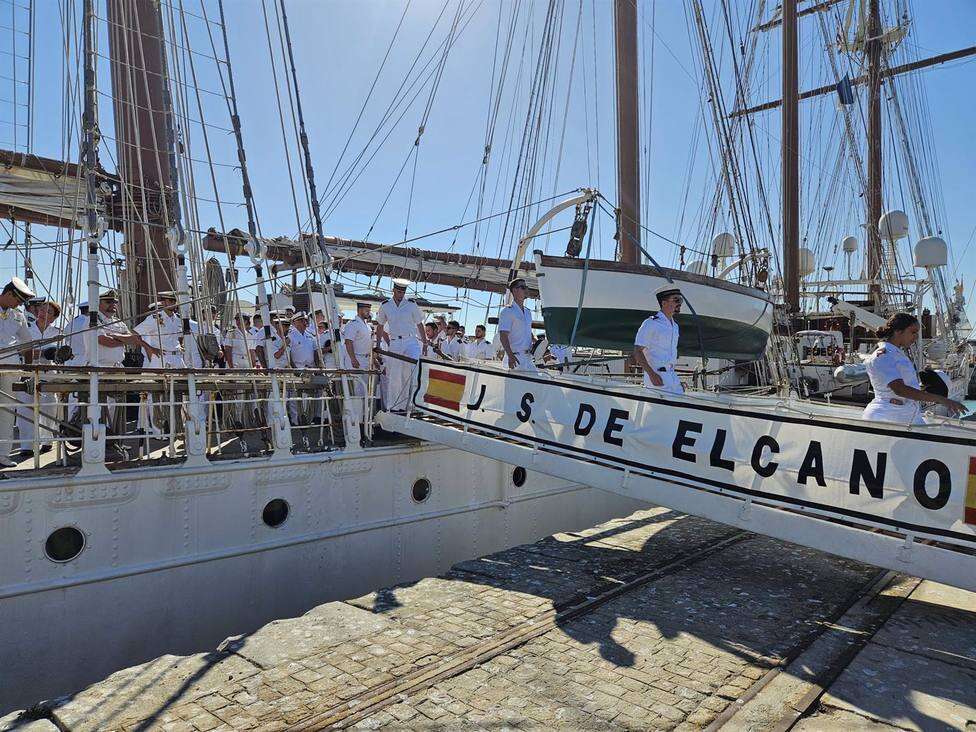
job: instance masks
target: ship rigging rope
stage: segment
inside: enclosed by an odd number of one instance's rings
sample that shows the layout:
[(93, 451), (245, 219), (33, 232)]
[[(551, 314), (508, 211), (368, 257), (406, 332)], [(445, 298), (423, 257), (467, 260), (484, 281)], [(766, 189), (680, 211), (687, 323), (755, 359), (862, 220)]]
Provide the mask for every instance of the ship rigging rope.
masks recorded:
[[(330, 188), (323, 192), (319, 202), (325, 204), (325, 214), (326, 218), (332, 214), (349, 193), (375, 157), (385, 145), (407, 113), (434, 77), (438, 67), (431, 68), (436, 58), (434, 54), (441, 53), (448, 42), (446, 37), (434, 50), (430, 58), (422, 66), (414, 79), (410, 78), (416, 65), (435, 29), (432, 29), (425, 43), (387, 108), (363, 147)], [(485, 1), (478, 0), (477, 4), (467, 10), (455, 39), (466, 29)], [(382, 131), (389, 123), (389, 129)]]

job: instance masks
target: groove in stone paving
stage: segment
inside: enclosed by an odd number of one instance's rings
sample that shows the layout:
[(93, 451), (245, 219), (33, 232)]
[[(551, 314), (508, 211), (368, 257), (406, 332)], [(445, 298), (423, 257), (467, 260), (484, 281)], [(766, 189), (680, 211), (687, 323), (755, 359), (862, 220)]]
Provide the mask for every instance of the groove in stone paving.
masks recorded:
[(767, 670), (849, 600), (852, 588), (858, 588), (876, 571), (853, 562), (837, 559), (825, 573), (823, 554), (757, 536), (732, 547), (721, 555), (614, 600), (599, 609), (484, 665), (478, 675), (473, 672), (451, 679), (359, 723), (358, 727), (375, 729), (404, 723), (463, 729), (502, 726), (532, 728), (563, 724), (586, 729), (643, 729), (705, 726)]

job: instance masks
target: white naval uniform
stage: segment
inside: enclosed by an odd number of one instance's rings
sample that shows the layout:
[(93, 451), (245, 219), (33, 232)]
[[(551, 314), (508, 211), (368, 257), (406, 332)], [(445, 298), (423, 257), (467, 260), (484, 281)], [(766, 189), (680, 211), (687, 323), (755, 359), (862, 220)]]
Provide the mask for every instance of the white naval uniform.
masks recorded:
[(135, 331), (152, 347), (160, 351), (160, 355), (155, 355), (149, 358), (146, 363), (146, 368), (185, 368), (184, 355), (180, 339), (182, 334), (182, 321), (178, 315), (164, 312), (159, 312), (150, 315), (135, 327)]
[(896, 422), (903, 424), (926, 424), (925, 420), (921, 413), (921, 403), (915, 400), (897, 396), (889, 387), (893, 381), (901, 379), (905, 385), (917, 389), (921, 388), (915, 365), (903, 350), (887, 342), (880, 342), (874, 353), (865, 360), (867, 371), (875, 395), (873, 399), (865, 408), (861, 417), (866, 420)]
[[(17, 395), (19, 401), (28, 406), (17, 408), (17, 423), (20, 436), (20, 450), (34, 450), (33, 443), (35, 432), (34, 411), (33, 407), (34, 399), (33, 393), (27, 392), (22, 392)], [(56, 395), (51, 393), (40, 393), (39, 398), (40, 417), (41, 424), (38, 434), (38, 440), (41, 445), (50, 445), (52, 440), (52, 434), (56, 429), (55, 423), (43, 418), (57, 418), (57, 402)], [(50, 324), (42, 333), (32, 318), (28, 327), (32, 340), (38, 340), (62, 337), (62, 330)], [(41, 356), (33, 358), (33, 364), (49, 365), (53, 362)], [(56, 342), (39, 346), (40, 350), (59, 346)]]
[[(403, 297), (398, 305), (392, 298), (383, 302), (379, 308), (376, 319), (383, 326), (385, 333), (389, 338), (389, 349), (392, 353), (401, 355), (411, 359), (419, 359), (422, 351), (418, 330), (424, 319), (422, 311), (413, 301)], [(405, 409), (411, 394), (416, 367), (416, 363), (410, 363), (394, 358), (385, 358), (387, 410)]]
[(292, 365), (296, 368), (306, 368), (314, 366), (315, 362), (316, 344), (316, 336), (307, 329), (303, 332), (293, 327), (288, 332), (289, 349), (291, 354)]
[[(288, 333), (283, 338), (276, 330), (272, 329), (270, 337), (267, 342), (260, 340), (259, 345), (264, 348), (266, 362), (269, 369), (285, 369), (290, 368), (291, 363), (288, 348)], [(266, 413), (269, 420), (271, 419), (271, 402), (269, 393), (269, 397), (266, 407)], [(287, 410), (289, 420), (293, 420), (293, 411), (289, 402)], [(283, 353), (279, 356), (274, 355), (284, 347)], [(283, 397), (287, 394), (282, 390)]]
[(494, 348), (491, 342), (485, 339), (477, 340), (477, 339), (465, 344), (464, 354), (467, 359), (476, 360), (493, 360), (495, 355)]
[[(350, 369), (357, 368), (352, 362), (345, 347), (345, 343), (351, 343), (359, 369), (370, 369), (370, 355), (373, 336), (372, 329), (362, 318), (357, 316), (344, 325), (342, 331), (343, 349), (341, 362)], [(368, 375), (357, 375), (351, 378), (355, 396), (362, 398), (367, 396)], [(357, 398), (354, 408), (357, 418), (361, 419), (363, 405)]]
[(224, 342), (230, 351), (233, 368), (238, 369), (252, 368), (255, 364), (252, 353), (258, 343), (252, 334), (250, 329), (246, 331), (234, 326), (225, 335)]
[[(266, 347), (266, 357), (268, 368), (275, 369), (285, 369), (290, 367), (290, 362), (288, 349), (286, 340), (276, 332), (272, 331), (268, 344), (262, 342), (261, 345)], [(274, 355), (283, 347), (284, 345), (284, 351), (281, 356)]]
[(677, 394), (684, 393), (680, 380), (674, 369), (674, 364), (677, 359), (677, 349), (679, 337), (679, 325), (662, 313), (658, 312), (646, 319), (639, 328), (635, 338), (635, 346), (641, 348), (650, 367), (656, 371), (663, 382), (662, 386), (653, 385), (648, 374), (643, 374), (643, 386)]
[[(19, 307), (7, 309), (0, 308), (0, 348), (6, 348), (28, 343), (34, 339), (28, 326), (25, 313)], [(7, 454), (11, 451), (14, 423), (14, 407), (0, 410), (0, 462), (7, 463)], [(0, 402), (7, 406), (17, 399), (13, 395), (13, 386), (16, 380), (14, 375), (8, 372), (0, 372), (0, 389), (4, 392), (0, 397)], [(0, 364), (20, 364), (20, 354), (15, 351), (0, 356)]]
[(461, 361), (462, 344), (456, 336), (445, 339), (440, 346), (440, 350), (446, 360), (455, 361)]
[[(160, 354), (149, 357), (145, 364), (147, 368), (185, 368), (184, 354), (180, 338), (182, 331), (182, 320), (177, 314), (158, 311), (151, 314), (136, 326), (134, 330), (152, 347), (160, 351)], [(160, 435), (162, 426), (156, 423), (154, 411), (154, 394), (146, 394), (146, 400), (140, 402), (138, 416), (138, 426), (152, 435)]]
[[(107, 347), (97, 343), (97, 356), (95, 365), (101, 367), (120, 367), (125, 356), (125, 346)], [(96, 338), (100, 336), (125, 336), (130, 335), (130, 331), (124, 323), (117, 320), (117, 316), (108, 317), (99, 312), (98, 317), (99, 325), (96, 330)]]
[(65, 364), (73, 366), (82, 365), (87, 365), (86, 346), (87, 332), (84, 332), (89, 328), (90, 314), (79, 314), (70, 321), (66, 330), (65, 334), (68, 338), (68, 345), (72, 352), (72, 358)]
[[(297, 369), (314, 367), (315, 363), (316, 343), (316, 336), (308, 328), (303, 332), (292, 326), (287, 334), (292, 366)], [(304, 398), (307, 394), (300, 396), (296, 393), (289, 396), (288, 407), (289, 418), (292, 425), (300, 425), (299, 412), (300, 403), (307, 416), (309, 406), (314, 403)]]
[(537, 368), (533, 361), (531, 350), (533, 343), (531, 328), (533, 318), (531, 310), (514, 302), (502, 310), (499, 317), (498, 328), (499, 333), (508, 333), (509, 345), (516, 356), (518, 363), (514, 365), (515, 370), (537, 372)]

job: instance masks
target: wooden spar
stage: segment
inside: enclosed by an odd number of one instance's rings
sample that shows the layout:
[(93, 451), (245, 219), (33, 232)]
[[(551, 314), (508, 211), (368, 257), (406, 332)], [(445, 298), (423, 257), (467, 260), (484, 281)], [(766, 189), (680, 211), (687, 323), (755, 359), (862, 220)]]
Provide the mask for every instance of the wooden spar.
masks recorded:
[(784, 101), (782, 108), (781, 154), (782, 176), (782, 233), (784, 284), (784, 300), (788, 313), (796, 313), (800, 310), (799, 295), (799, 136), (798, 99), (797, 0), (784, 0), (782, 18), (782, 97)]
[(107, 10), (119, 175), (130, 191), (121, 202), (128, 264), (127, 285), (134, 298), (129, 304), (135, 312), (146, 312), (159, 291), (176, 290), (175, 263), (166, 235), (171, 221), (167, 211), (176, 202), (171, 200), (172, 186), (170, 171), (168, 130), (164, 96), (162, 8), (157, 0), (107, 0)]
[(868, 7), (866, 50), (868, 65), (867, 184), (867, 209), (866, 222), (867, 244), (867, 278), (870, 282), (870, 300), (877, 302), (881, 294), (879, 279), (881, 273), (882, 251), (879, 223), (883, 207), (883, 149), (881, 95), (882, 75), (882, 50), (880, 8), (880, 0), (869, 0)]
[[(32, 182), (49, 180), (53, 188), (70, 188), (74, 180), (78, 186), (83, 185), (84, 174), (80, 165), (34, 154), (0, 149), (0, 172), (14, 179), (20, 178)], [(85, 229), (85, 222), (79, 218), (79, 209), (84, 209), (84, 199), (71, 200), (65, 195), (60, 215), (48, 214), (8, 203), (0, 204), (0, 218), (21, 222), (67, 228)], [(121, 221), (112, 214), (112, 196), (106, 196), (101, 200), (105, 210), (107, 228), (121, 231)], [(97, 166), (96, 176), (100, 182), (107, 183), (114, 192), (118, 187), (118, 179)]]
[[(333, 236), (323, 236), (323, 242), (332, 249), (359, 249), (366, 253), (381, 253), (389, 258), (391, 262), (375, 261), (358, 261), (354, 258), (335, 256), (335, 267), (337, 271), (358, 273), (375, 276), (395, 277), (408, 276), (425, 283), (500, 293), (506, 293), (511, 260), (460, 254), (402, 246), (388, 246), (370, 242), (344, 239)], [(202, 240), (203, 249), (217, 253), (225, 253), (232, 257), (246, 256), (244, 245), (247, 236), (244, 232), (233, 230), (224, 234), (211, 229)], [(295, 242), (270, 240), (267, 244), (267, 260), (282, 263), (277, 269), (301, 268), (303, 262), (300, 246)], [(471, 270), (469, 277), (437, 270), (437, 265), (453, 265)], [(522, 262), (517, 271), (526, 275), (534, 274), (534, 262)], [(538, 296), (534, 277), (528, 276), (530, 296)], [(392, 260), (412, 260), (418, 264), (414, 267), (408, 267)], [(491, 281), (485, 277), (490, 271), (496, 275)]]
[[(880, 76), (882, 80), (895, 76), (968, 57), (976, 54), (976, 45), (941, 54), (931, 57), (880, 70)], [(776, 99), (751, 107), (741, 110), (734, 111), (728, 116), (733, 117), (753, 114), (774, 109), (781, 105), (781, 99)], [(829, 84), (802, 92), (798, 97), (800, 101), (836, 92), (837, 84)], [(851, 80), (851, 85), (860, 85), (868, 82), (868, 75), (861, 75)]]
[[(796, 12), (797, 18), (826, 10), (845, 0), (825, 0), (817, 4)], [(753, 29), (756, 33), (770, 30), (779, 26), (783, 21), (782, 17), (767, 22), (757, 26)]]
[(618, 232), (619, 261), (629, 263), (640, 263), (640, 212), (638, 61), (638, 28), (637, 7), (634, 0), (614, 0), (614, 19), (616, 62), (618, 196), (619, 217)]

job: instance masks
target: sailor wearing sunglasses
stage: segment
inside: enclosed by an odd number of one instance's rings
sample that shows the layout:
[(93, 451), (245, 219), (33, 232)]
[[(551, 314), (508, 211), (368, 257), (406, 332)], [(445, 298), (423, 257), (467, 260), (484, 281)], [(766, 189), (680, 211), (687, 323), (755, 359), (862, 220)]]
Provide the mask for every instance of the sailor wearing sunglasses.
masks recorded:
[(677, 357), (677, 348), (679, 336), (679, 327), (676, 321), (683, 301), (680, 291), (675, 285), (669, 283), (659, 288), (655, 293), (659, 306), (659, 311), (645, 320), (639, 329), (635, 338), (634, 360), (643, 370), (643, 386), (681, 395), (684, 391), (674, 367)]

